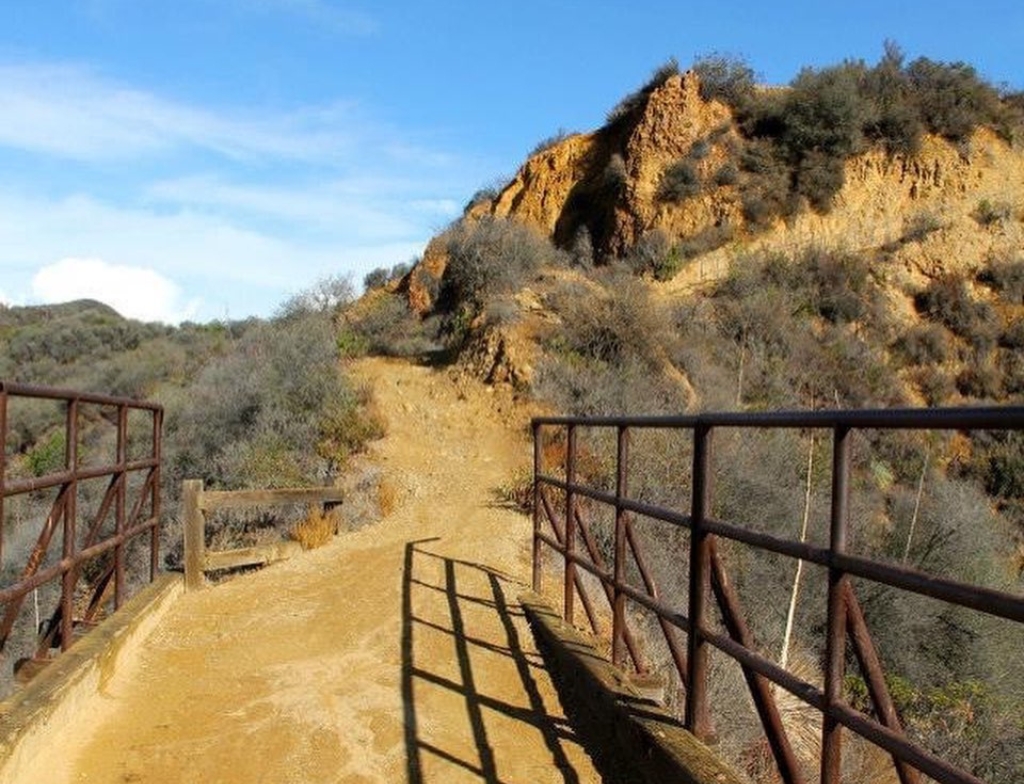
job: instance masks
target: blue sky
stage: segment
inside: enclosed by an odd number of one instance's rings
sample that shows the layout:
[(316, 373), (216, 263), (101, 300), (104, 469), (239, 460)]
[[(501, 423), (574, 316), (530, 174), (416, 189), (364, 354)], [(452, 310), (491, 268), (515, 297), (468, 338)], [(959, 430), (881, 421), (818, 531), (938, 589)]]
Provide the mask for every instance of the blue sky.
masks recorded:
[(454, 218), (474, 190), (511, 174), (536, 142), (560, 130), (590, 130), (600, 125), (607, 110), (672, 55), (685, 67), (695, 55), (717, 51), (744, 56), (765, 82), (787, 83), (803, 65), (823, 66), (851, 57), (877, 61), (885, 38), (897, 41), (908, 56), (970, 62), (989, 80), (1024, 90), (1024, 5), (1018, 0), (969, 4), (946, 2), (771, 3), (591, 2), (427, 3), (397, 0), (386, 5), (317, 0), (0, 0), (0, 301), (32, 305), (90, 295), (130, 316), (171, 322), (271, 315), (282, 300), (327, 275), (350, 274), (357, 285), (371, 268), (409, 261), (435, 232)]

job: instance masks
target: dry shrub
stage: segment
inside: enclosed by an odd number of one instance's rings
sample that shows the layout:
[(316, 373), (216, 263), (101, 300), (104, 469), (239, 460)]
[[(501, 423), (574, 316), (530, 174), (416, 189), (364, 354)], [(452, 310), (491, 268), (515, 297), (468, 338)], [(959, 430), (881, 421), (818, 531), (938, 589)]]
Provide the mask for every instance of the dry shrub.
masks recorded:
[(533, 474), (531, 468), (521, 467), (497, 487), (495, 491), (499, 501), (503, 504), (524, 514), (532, 514), (534, 502)]
[[(805, 773), (817, 770), (820, 763), (822, 717), (819, 711), (782, 688), (773, 687), (774, 698), (793, 751)], [(843, 746), (842, 780), (851, 784), (897, 784), (898, 780), (890, 755), (848, 731), (844, 731)], [(742, 766), (757, 784), (776, 784), (781, 781), (767, 739), (763, 735), (742, 751)], [(803, 651), (790, 660), (787, 669), (797, 677), (820, 688), (822, 683), (822, 673), (809, 654)]]
[(377, 487), (377, 501), (381, 516), (383, 518), (390, 516), (396, 507), (398, 495), (398, 489), (389, 479), (382, 478)]
[(322, 508), (316, 505), (310, 505), (304, 518), (298, 522), (290, 529), (289, 534), (292, 539), (299, 542), (305, 550), (315, 549), (328, 543), (336, 533), (337, 527), (335, 517), (330, 513), (325, 513)]

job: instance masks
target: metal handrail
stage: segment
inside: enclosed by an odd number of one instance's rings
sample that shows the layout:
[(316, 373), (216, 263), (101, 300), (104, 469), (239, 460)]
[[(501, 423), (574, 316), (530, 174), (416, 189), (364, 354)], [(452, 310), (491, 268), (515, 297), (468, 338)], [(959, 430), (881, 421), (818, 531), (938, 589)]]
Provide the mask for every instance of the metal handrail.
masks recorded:
[[(0, 586), (0, 652), (7, 644), (26, 596), (47, 583), (60, 580), (60, 600), (40, 632), (35, 657), (47, 657), (50, 648), (57, 645), (64, 651), (72, 642), (76, 619), (90, 624), (108, 600), (112, 584), (115, 611), (125, 602), (127, 546), (135, 537), (149, 538), (149, 578), (152, 582), (159, 569), (159, 532), (161, 508), (161, 463), (163, 408), (159, 404), (119, 397), (0, 381), (0, 510), (0, 560), (4, 555), (5, 503), (8, 499), (54, 489), (57, 495), (18, 577), (13, 583)], [(26, 478), (8, 478), (7, 441), (11, 400), (18, 399), (50, 400), (63, 406), (65, 452), (62, 466), (41, 476)], [(91, 409), (113, 409), (116, 414), (116, 456), (102, 465), (83, 465), (79, 451), (82, 412)], [(108, 479), (108, 484), (96, 514), (87, 520), (80, 519), (78, 500), (80, 482)], [(89, 586), (93, 593), (79, 620), (75, 618), (74, 597), (86, 564), (102, 557), (109, 559)], [(129, 414), (139, 411), (148, 418), (147, 455), (129, 459)], [(44, 567), (52, 542), (59, 532), (62, 544), (59, 560)], [(113, 532), (103, 534), (104, 525), (113, 519)]]
[[(840, 782), (840, 733), (846, 727), (890, 754), (902, 784), (917, 782), (919, 771), (944, 784), (980, 784), (978, 779), (910, 741), (903, 732), (886, 687), (881, 667), (850, 580), (853, 576), (1024, 624), (1024, 597), (938, 577), (847, 553), (851, 434), (859, 430), (1024, 430), (1024, 407), (979, 407), (975, 408), (835, 411), (741, 412), (651, 417), (539, 417), (534, 419), (534, 511), (533, 588), (540, 591), (544, 547), (558, 552), (563, 558), (563, 617), (572, 623), (575, 593), (582, 593), (577, 567), (599, 580), (612, 601), (612, 657), (615, 665), (625, 665), (624, 640), (628, 631), (624, 610), (627, 597), (659, 618), (686, 692), (685, 725), (699, 738), (711, 735), (706, 692), (709, 645), (740, 663), (781, 775), (786, 784), (800, 784), (804, 778), (793, 754), (768, 684), (774, 683), (822, 713), (821, 784)], [(774, 536), (711, 518), (711, 444), (714, 431), (727, 428), (831, 429), (833, 445), (830, 534), (827, 548)], [(829, 571), (825, 677), (822, 689), (806, 682), (757, 653), (715, 543), (720, 536), (758, 549), (818, 564)], [(673, 509), (628, 497), (628, 462), (630, 431), (636, 429), (691, 430), (693, 442), (691, 502), (689, 510)], [(674, 607), (660, 596), (645, 570), (643, 589), (630, 584), (625, 579), (628, 554), (642, 567), (642, 556), (631, 530), (631, 515), (652, 518), (690, 530), (688, 608)], [(588, 486), (577, 479), (579, 429), (616, 431), (616, 487), (614, 492)], [(576, 532), (590, 538), (579, 500), (615, 509), (615, 542), (613, 567), (576, 551)], [(848, 642), (854, 646), (878, 720), (854, 710), (841, 696)], [(551, 427), (565, 433), (565, 479), (544, 473), (542, 434)], [(708, 624), (708, 604), (716, 601), (729, 634), (716, 633)], [(564, 499), (564, 517), (559, 523), (547, 490), (559, 491)], [(669, 626), (686, 634), (686, 656), (668, 632)], [(556, 531), (554, 539), (544, 532), (545, 521)]]

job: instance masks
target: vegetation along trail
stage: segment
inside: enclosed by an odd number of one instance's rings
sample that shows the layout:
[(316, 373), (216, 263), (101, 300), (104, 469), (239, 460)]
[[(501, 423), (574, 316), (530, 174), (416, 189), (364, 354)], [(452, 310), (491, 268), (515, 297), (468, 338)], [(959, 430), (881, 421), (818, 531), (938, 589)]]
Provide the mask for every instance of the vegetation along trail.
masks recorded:
[(106, 684), (100, 712), (83, 718), (62, 760), (39, 760), (46, 770), (37, 780), (83, 782), (388, 782), (400, 781), (593, 782), (600, 780), (566, 722), (515, 599), (528, 573), (529, 520), (497, 504), (493, 491), (529, 458), (523, 422), (481, 385), (407, 363), (368, 358), (353, 369), (374, 388), (389, 431), (372, 451), (397, 495), (391, 516), (288, 562), (183, 597), (160, 628), (142, 644), (132, 666)]

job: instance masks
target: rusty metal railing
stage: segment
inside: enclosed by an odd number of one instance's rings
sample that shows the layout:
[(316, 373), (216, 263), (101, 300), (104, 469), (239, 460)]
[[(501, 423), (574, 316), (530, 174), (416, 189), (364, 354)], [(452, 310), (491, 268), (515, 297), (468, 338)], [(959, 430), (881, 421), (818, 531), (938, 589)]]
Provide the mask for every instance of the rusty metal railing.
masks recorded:
[[(656, 615), (685, 691), (685, 726), (697, 736), (707, 740), (711, 731), (707, 691), (709, 650), (715, 648), (739, 663), (781, 777), (788, 784), (801, 784), (805, 780), (775, 703), (772, 683), (822, 713), (820, 780), (823, 784), (840, 783), (841, 733), (845, 727), (890, 755), (902, 784), (918, 782), (920, 772), (943, 784), (980, 784), (980, 780), (911, 741), (904, 732), (885, 682), (882, 666), (851, 581), (854, 577), (1024, 624), (1024, 597), (939, 577), (848, 553), (852, 434), (859, 430), (1024, 430), (1024, 407), (1001, 408), (705, 414), (692, 416), (599, 418), (546, 417), (534, 419), (534, 495), (533, 584), (540, 592), (544, 547), (560, 552), (563, 563), (563, 615), (571, 624), (577, 594), (596, 632), (595, 613), (580, 578), (580, 569), (596, 577), (608, 598), (612, 616), (612, 659), (620, 667), (629, 655), (638, 669), (643, 668), (624, 614), (627, 599)], [(732, 428), (826, 430), (832, 433), (829, 545), (825, 547), (783, 538), (711, 518), (714, 432)], [(825, 567), (829, 576), (823, 689), (806, 682), (758, 652), (718, 549), (718, 538)], [(687, 431), (691, 434), (692, 464), (688, 511), (643, 503), (628, 495), (630, 432), (643, 429)], [(633, 528), (635, 517), (657, 520), (689, 530), (689, 592), (687, 608), (676, 607), (660, 595)], [(612, 431), (616, 435), (614, 493), (578, 481), (579, 429)], [(615, 511), (612, 562), (609, 568), (581, 511), (581, 501)], [(855, 709), (842, 697), (848, 641), (864, 677), (876, 719)], [(553, 432), (564, 438), (564, 479), (544, 473), (544, 439)], [(726, 634), (713, 629), (709, 613), (712, 602), (717, 605)], [(627, 582), (627, 566), (635, 567), (644, 587)], [(549, 491), (556, 490), (565, 506), (556, 513)], [(685, 649), (676, 637), (677, 630), (686, 634)]]
[[(56, 389), (0, 382), (0, 521), (0, 564), (9, 565), (11, 547), (7, 542), (13, 526), (5, 511), (18, 496), (45, 504), (47, 494), (56, 494), (14, 582), (0, 586), (0, 604), (4, 608), (0, 625), (0, 652), (6, 647), (27, 596), (48, 584), (60, 581), (59, 602), (37, 630), (36, 658), (46, 658), (52, 648), (68, 649), (76, 626), (93, 624), (102, 608), (112, 601), (115, 610), (125, 601), (127, 548), (136, 537), (148, 537), (148, 569), (151, 582), (159, 568), (160, 469), (163, 408), (159, 405), (127, 399)], [(8, 454), (12, 404), (20, 400), (55, 407), (56, 427), (63, 427), (63, 456), (53, 465), (18, 476), (13, 470), (14, 456)], [(116, 431), (112, 457), (95, 459), (95, 445), (87, 455), (81, 444), (88, 430), (84, 422), (112, 424)], [(94, 510), (82, 519), (81, 491), (84, 485), (105, 487)], [(60, 557), (50, 556), (51, 543), (60, 531)], [(84, 587), (85, 598), (75, 595)], [(82, 577), (88, 571), (88, 586)], [(18, 527), (34, 524), (31, 519)]]

